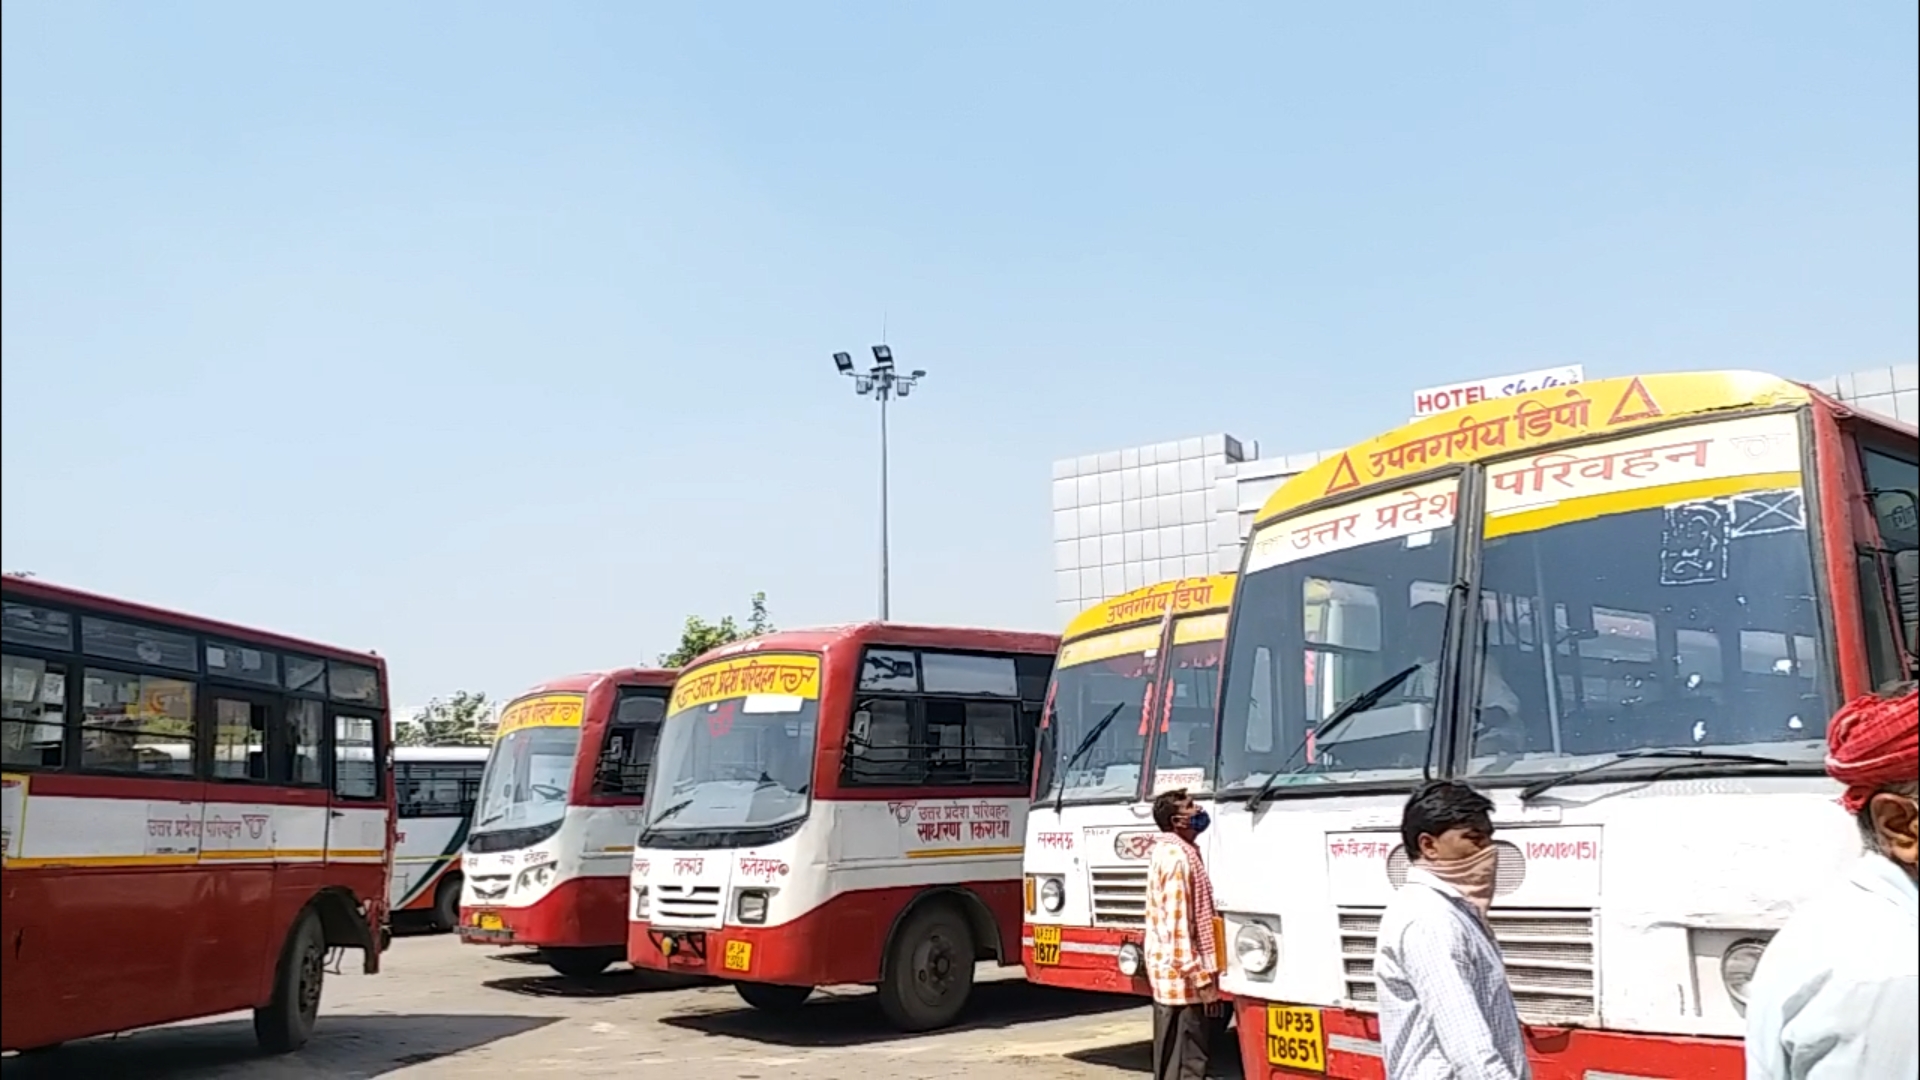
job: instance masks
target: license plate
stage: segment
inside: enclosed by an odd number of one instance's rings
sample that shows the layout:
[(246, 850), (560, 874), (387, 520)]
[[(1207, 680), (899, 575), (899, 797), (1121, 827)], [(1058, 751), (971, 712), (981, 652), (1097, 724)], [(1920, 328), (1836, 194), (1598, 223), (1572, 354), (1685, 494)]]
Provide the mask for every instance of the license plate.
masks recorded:
[(1267, 1060), (1272, 1065), (1298, 1070), (1325, 1074), (1326, 1070), (1326, 1040), (1321, 1009), (1269, 1004), (1267, 1008), (1266, 1033)]
[(472, 925), (482, 930), (493, 931), (500, 931), (504, 929), (504, 922), (498, 914), (487, 912), (475, 914)]
[(1034, 931), (1034, 960), (1037, 965), (1059, 965), (1061, 956), (1061, 928), (1057, 926), (1035, 926)]
[(729, 940), (724, 943), (723, 963), (726, 970), (741, 972), (750, 971), (752, 955), (752, 943), (747, 941)]

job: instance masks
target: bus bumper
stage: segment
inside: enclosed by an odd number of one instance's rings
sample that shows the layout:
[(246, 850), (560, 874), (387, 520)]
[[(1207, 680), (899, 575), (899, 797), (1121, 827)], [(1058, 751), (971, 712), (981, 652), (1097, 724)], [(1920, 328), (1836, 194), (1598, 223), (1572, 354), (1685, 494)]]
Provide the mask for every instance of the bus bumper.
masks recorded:
[[(1377, 1015), (1332, 1007), (1297, 1006), (1241, 997), (1234, 1001), (1241, 1059), (1246, 1080), (1299, 1080), (1304, 1076), (1323, 1075), (1334, 1080), (1387, 1080)], [(1714, 1038), (1529, 1026), (1526, 1035), (1534, 1080), (1590, 1080), (1595, 1076), (1618, 1077), (1622, 1080), (1743, 1080), (1745, 1073), (1743, 1041), (1738, 1038)]]
[(626, 940), (626, 878), (598, 877), (566, 880), (540, 899), (522, 908), (493, 905), (462, 906), (456, 931), (463, 943), (502, 946), (513, 945), (560, 948), (583, 947), (618, 947)]
[(656, 927), (650, 923), (630, 922), (626, 958), (634, 968), (730, 980), (801, 986), (821, 984), (824, 972), (811, 954), (815, 944), (808, 940), (805, 926), (748, 927), (730, 926), (718, 930)]
[(1142, 950), (1142, 935), (1120, 930), (1067, 926), (1036, 925), (1030, 923), (1022, 926), (1022, 962), (1028, 981), (1050, 987), (1088, 991), (1150, 996), (1150, 989), (1142, 967), (1135, 965), (1133, 975), (1122, 970), (1121, 958), (1124, 949)]

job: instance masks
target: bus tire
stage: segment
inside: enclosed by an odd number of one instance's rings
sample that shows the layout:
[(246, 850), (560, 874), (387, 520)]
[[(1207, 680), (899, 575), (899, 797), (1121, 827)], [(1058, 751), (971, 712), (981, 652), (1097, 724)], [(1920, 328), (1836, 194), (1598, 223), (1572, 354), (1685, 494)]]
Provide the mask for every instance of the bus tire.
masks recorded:
[(814, 987), (751, 982), (736, 982), (734, 986), (740, 997), (750, 1006), (759, 1011), (777, 1015), (790, 1014), (800, 1009), (811, 995)]
[(453, 930), (458, 924), (462, 882), (459, 873), (450, 873), (443, 878), (436, 889), (433, 911), (433, 923), (434, 929), (444, 932)]
[(560, 975), (570, 978), (586, 979), (598, 976), (623, 956), (623, 950), (616, 947), (557, 947), (539, 949), (539, 958)]
[(973, 983), (976, 954), (972, 931), (964, 914), (950, 903), (936, 902), (918, 906), (897, 928), (889, 945), (878, 996), (883, 1014), (891, 1025), (902, 1032), (922, 1032), (950, 1026), (959, 1016), (967, 1003)]
[(254, 1011), (253, 1022), (257, 1041), (263, 1050), (276, 1054), (297, 1050), (308, 1041), (316, 1024), (325, 976), (326, 945), (320, 920), (310, 908), (299, 913), (289, 933), (277, 966), (272, 996), (267, 1005)]

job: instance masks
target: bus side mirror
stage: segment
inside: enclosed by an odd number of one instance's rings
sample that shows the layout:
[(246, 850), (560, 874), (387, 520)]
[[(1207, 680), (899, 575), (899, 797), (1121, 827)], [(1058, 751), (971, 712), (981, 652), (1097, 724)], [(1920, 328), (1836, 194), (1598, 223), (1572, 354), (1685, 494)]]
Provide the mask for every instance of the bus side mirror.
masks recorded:
[(1911, 657), (1920, 657), (1920, 550), (1911, 548), (1893, 553), (1890, 561), (1896, 602), (1904, 631), (1905, 645)]

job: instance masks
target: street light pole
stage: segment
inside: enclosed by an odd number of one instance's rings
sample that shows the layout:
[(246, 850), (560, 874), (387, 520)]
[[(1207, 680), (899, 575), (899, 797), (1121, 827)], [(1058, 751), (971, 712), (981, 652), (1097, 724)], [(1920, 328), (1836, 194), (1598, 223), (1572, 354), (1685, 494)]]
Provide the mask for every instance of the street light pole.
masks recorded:
[(890, 544), (889, 527), (890, 507), (888, 403), (895, 395), (903, 399), (927, 372), (917, 369), (908, 374), (900, 374), (895, 369), (890, 347), (884, 344), (871, 347), (876, 363), (865, 373), (856, 371), (850, 353), (834, 352), (833, 357), (838, 372), (854, 380), (856, 392), (863, 396), (871, 396), (878, 402), (880, 411), (880, 482), (879, 616), (882, 622), (890, 618)]

